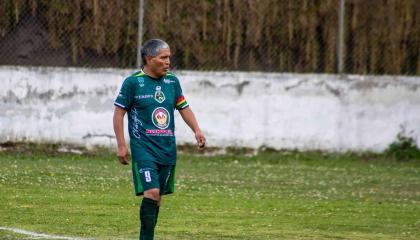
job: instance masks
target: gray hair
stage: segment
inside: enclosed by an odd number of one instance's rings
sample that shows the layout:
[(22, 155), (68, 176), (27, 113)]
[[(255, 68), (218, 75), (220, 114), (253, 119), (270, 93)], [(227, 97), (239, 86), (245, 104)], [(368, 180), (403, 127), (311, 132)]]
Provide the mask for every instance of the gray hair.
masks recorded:
[(143, 65), (146, 65), (146, 57), (151, 56), (151, 57), (155, 57), (158, 55), (159, 55), (160, 50), (165, 48), (169, 48), (169, 45), (164, 41), (160, 39), (152, 39), (145, 42), (140, 51)]

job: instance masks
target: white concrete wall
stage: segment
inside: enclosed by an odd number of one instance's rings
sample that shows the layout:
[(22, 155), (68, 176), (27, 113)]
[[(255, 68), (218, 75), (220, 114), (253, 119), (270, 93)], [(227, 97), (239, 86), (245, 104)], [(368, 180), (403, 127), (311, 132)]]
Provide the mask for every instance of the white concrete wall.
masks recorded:
[[(291, 74), (224, 72), (203, 72), (183, 71), (178, 73), (185, 95), (195, 113), (208, 139), (208, 145), (217, 147), (238, 146), (257, 148), (263, 146), (277, 148), (319, 149), (335, 151), (358, 150), (382, 151), (396, 139), (396, 135), (404, 128), (407, 135), (414, 138), (420, 147), (420, 77), (362, 76), (349, 75), (345, 76), (310, 74)], [(0, 68), (0, 142), (19, 140), (111, 145), (115, 144), (112, 127), (113, 101), (125, 76), (129, 75), (133, 70), (109, 69), (48, 68), (7, 67)], [(177, 113), (177, 139), (179, 143), (194, 143), (194, 137)]]

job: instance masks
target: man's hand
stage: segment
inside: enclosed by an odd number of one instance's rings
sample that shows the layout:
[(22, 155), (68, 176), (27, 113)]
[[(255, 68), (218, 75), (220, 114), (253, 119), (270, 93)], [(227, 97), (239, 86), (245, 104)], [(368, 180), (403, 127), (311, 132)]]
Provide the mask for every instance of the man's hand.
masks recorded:
[(191, 129), (194, 132), (197, 143), (198, 149), (204, 149), (206, 141), (206, 140), (203, 133), (201, 131), (198, 124), (193, 112), (192, 113), (191, 107), (187, 107), (179, 111), (183, 119)]
[(195, 136), (197, 143), (198, 149), (204, 149), (206, 141), (206, 140), (202, 132), (201, 131), (197, 131), (195, 134)]
[(126, 146), (127, 145), (123, 145), (123, 146), (118, 147), (118, 151), (117, 153), (118, 159), (121, 164), (125, 165), (129, 164), (128, 154), (128, 150)]

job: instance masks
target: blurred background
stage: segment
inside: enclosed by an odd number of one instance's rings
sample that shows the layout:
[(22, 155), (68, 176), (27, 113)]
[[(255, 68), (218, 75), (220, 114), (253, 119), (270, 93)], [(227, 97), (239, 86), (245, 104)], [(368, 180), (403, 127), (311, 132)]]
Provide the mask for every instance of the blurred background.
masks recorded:
[(172, 53), (172, 68), (180, 79), (183, 91), (207, 139), (205, 152), (196, 150), (194, 134), (178, 113), (170, 120), (176, 122), (176, 142), (179, 151), (176, 178), (176, 196), (165, 199), (165, 207), (172, 210), (159, 218), (158, 239), (218, 240), (223, 239), (263, 240), (278, 239), (420, 239), (420, 0), (0, 0), (0, 239), (138, 239), (138, 200), (132, 195), (131, 170), (119, 166), (114, 151), (118, 149), (113, 128), (114, 101), (125, 78), (139, 68), (138, 53), (140, 47), (147, 39), (162, 38), (170, 44)]
[(106, 0), (1, 0), (0, 5), (0, 65), (59, 66), (133, 68), (138, 67), (137, 52), (143, 41), (153, 38), (163, 38), (170, 44), (173, 55), (172, 68), (182, 70), (224, 70), (308, 73), (390, 74), (395, 75), (420, 75), (420, 1), (416, 0), (204, 0)]

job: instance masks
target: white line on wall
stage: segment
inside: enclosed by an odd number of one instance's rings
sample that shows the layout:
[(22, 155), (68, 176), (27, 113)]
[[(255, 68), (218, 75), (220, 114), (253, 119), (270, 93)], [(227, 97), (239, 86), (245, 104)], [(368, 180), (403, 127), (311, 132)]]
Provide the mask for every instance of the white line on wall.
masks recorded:
[(28, 235), (34, 238), (41, 238), (56, 239), (75, 240), (86, 240), (88, 239), (70, 237), (64, 236), (55, 235), (51, 235), (33, 232), (21, 229), (16, 228), (4, 227), (0, 227), (0, 230), (11, 231), (19, 234)]

